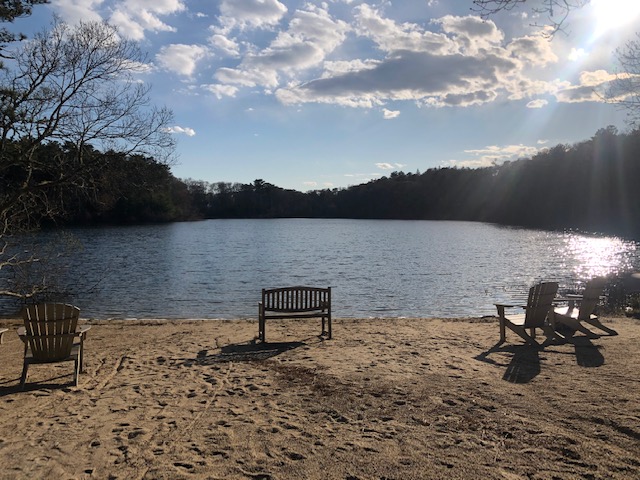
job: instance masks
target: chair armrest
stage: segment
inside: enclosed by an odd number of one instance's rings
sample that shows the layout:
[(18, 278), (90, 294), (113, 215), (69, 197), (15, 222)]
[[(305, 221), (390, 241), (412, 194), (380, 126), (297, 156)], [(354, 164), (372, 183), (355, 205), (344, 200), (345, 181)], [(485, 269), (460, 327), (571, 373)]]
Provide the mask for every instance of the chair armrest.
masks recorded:
[(83, 326), (78, 326), (75, 333), (77, 335), (82, 337), (83, 336), (91, 329), (91, 325), (81, 325)]
[(495, 303), (494, 305), (497, 307), (508, 308), (512, 308), (519, 307), (518, 305), (506, 304)]

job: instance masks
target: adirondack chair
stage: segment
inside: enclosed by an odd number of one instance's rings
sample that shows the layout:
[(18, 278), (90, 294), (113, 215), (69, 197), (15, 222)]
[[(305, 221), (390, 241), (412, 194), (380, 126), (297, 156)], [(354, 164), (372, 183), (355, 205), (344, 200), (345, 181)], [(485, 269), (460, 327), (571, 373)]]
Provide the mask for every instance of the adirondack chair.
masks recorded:
[[(576, 331), (580, 331), (589, 337), (595, 338), (599, 336), (584, 326), (582, 322), (587, 323), (606, 332), (610, 335), (616, 335), (615, 330), (608, 328), (600, 322), (598, 315), (594, 313), (599, 302), (606, 280), (604, 277), (597, 277), (587, 282), (583, 295), (567, 295), (568, 306), (554, 309), (554, 322), (566, 325)], [(579, 308), (575, 307), (578, 302)]]
[[(77, 331), (77, 326), (80, 309), (74, 306), (65, 304), (42, 304), (24, 307), (23, 311), (24, 329), (19, 329), (18, 333), (21, 339), (25, 343), (24, 352), (24, 361), (20, 384), (24, 389), (29, 365), (70, 361), (74, 361), (74, 385), (78, 386), (78, 379), (82, 366), (83, 344), (86, 328), (82, 332)], [(79, 336), (79, 342), (73, 341)]]
[(557, 337), (557, 335), (551, 326), (547, 323), (547, 317), (552, 307), (552, 303), (559, 287), (557, 282), (544, 282), (536, 285), (530, 288), (528, 298), (527, 305), (519, 307), (525, 309), (525, 313), (517, 314), (506, 314), (504, 309), (518, 307), (517, 305), (495, 304), (497, 308), (500, 325), (500, 342), (506, 342), (506, 328), (511, 329), (528, 343), (534, 345), (539, 345), (535, 339), (536, 331), (536, 327), (542, 329), (547, 336), (553, 338)]

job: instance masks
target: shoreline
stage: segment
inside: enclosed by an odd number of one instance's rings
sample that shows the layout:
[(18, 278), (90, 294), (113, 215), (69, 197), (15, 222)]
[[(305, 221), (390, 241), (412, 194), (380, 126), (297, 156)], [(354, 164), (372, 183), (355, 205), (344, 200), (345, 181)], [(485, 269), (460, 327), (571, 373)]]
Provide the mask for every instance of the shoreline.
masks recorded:
[(640, 367), (640, 321), (623, 317), (602, 319), (619, 334), (591, 340), (577, 333), (570, 343), (533, 350), (508, 332), (507, 343), (497, 346), (499, 336), (496, 318), (379, 318), (371, 319), (334, 319), (333, 340), (320, 339), (320, 321), (272, 321), (267, 326), (267, 344), (255, 344), (257, 319), (216, 320), (182, 319), (106, 320), (81, 319), (92, 326), (86, 341), (85, 370), (77, 387), (72, 387), (70, 364), (32, 365), (25, 391), (16, 389), (22, 365), (22, 345), (16, 334), (8, 331), (0, 348), (0, 461), (5, 466), (0, 478), (28, 478), (281, 479), (407, 479), (632, 478), (640, 476), (640, 402), (636, 378)]

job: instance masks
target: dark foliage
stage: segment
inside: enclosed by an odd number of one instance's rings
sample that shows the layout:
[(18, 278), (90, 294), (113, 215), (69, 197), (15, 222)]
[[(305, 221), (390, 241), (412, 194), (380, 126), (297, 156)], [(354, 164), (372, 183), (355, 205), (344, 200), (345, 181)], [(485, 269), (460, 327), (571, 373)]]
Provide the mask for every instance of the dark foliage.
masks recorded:
[[(259, 179), (250, 184), (180, 180), (173, 177), (167, 166), (151, 158), (93, 151), (106, 159), (88, 194), (70, 191), (62, 195), (69, 215), (57, 220), (66, 223), (137, 223), (209, 218), (288, 218), (295, 217), (330, 218), (467, 220), (549, 229), (567, 229), (614, 234), (640, 238), (640, 189), (636, 187), (640, 174), (640, 130), (620, 135), (613, 126), (600, 130), (590, 139), (572, 146), (559, 145), (541, 152), (532, 158), (479, 169), (453, 168), (434, 168), (419, 174), (396, 172), (371, 182), (343, 189), (319, 190), (305, 193), (281, 188)], [(42, 154), (58, 156), (71, 153), (54, 143), (43, 147)]]

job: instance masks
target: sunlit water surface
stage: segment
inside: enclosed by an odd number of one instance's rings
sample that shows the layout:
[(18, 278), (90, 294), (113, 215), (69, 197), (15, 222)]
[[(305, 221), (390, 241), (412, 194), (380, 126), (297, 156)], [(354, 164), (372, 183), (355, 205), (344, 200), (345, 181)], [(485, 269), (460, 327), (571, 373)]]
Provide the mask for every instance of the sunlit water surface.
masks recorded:
[(82, 308), (82, 317), (103, 318), (255, 318), (261, 288), (295, 285), (333, 286), (333, 314), (338, 317), (433, 317), (481, 316), (495, 313), (494, 301), (509, 301), (522, 296), (531, 285), (542, 280), (557, 280), (563, 288), (578, 288), (593, 276), (637, 268), (639, 263), (636, 243), (617, 238), (501, 227), (489, 224), (462, 222), (293, 219), (264, 220), (217, 220), (150, 226), (75, 229), (71, 231), (84, 247), (75, 256), (71, 268), (77, 293), (71, 300)]

